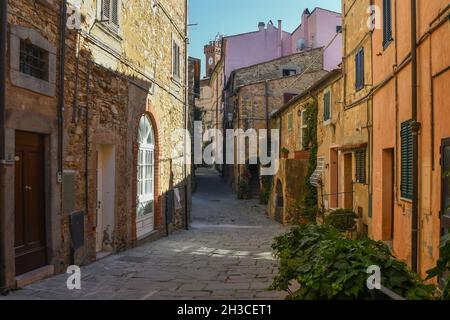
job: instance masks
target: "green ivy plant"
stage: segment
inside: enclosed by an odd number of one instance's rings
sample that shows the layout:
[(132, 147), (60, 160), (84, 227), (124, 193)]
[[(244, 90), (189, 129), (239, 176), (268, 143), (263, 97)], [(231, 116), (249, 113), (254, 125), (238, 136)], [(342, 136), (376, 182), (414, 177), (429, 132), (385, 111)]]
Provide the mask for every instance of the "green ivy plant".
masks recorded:
[(260, 192), (260, 203), (266, 205), (270, 202), (269, 201), (270, 195), (272, 190), (273, 178), (272, 176), (262, 176), (261, 181), (262, 188)]
[(318, 195), (317, 188), (311, 185), (310, 178), (316, 169), (317, 167), (317, 155), (318, 151), (317, 132), (318, 103), (317, 99), (313, 99), (313, 101), (307, 104), (305, 108), (305, 115), (307, 126), (303, 140), (303, 147), (310, 152), (310, 156), (307, 171), (304, 182), (305, 186), (305, 191), (303, 199), (303, 206), (308, 214), (309, 220), (311, 223), (315, 223), (318, 212)]
[(428, 271), (427, 274), (428, 275), (427, 280), (430, 280), (436, 277), (443, 277), (447, 275), (447, 279), (442, 291), (441, 300), (450, 300), (450, 278), (448, 275), (450, 272), (450, 229), (447, 234), (442, 237), (440, 251), (441, 251), (439, 260), (436, 267)]
[[(373, 299), (373, 291), (369, 290), (367, 286), (368, 275), (367, 268), (374, 265), (381, 267), (382, 285), (409, 299), (432, 299), (437, 288), (433, 285), (427, 285), (420, 280), (417, 275), (410, 272), (406, 264), (395, 259), (386, 245), (366, 238), (355, 240), (346, 238), (337, 230), (331, 226), (310, 224), (305, 226), (294, 227), (289, 233), (276, 238), (272, 246), (280, 262), (279, 271), (270, 289), (288, 291), (288, 299), (299, 300), (324, 300)], [(301, 286), (293, 292), (290, 288), (296, 282)]]

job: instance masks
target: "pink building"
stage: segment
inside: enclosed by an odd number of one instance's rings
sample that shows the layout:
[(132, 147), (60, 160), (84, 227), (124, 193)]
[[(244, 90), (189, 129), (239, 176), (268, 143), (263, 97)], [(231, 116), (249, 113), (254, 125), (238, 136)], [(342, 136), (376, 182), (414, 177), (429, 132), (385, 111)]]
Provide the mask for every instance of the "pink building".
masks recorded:
[(341, 14), (320, 8), (316, 8), (310, 13), (307, 8), (303, 13), (301, 19), (301, 23), (297, 29), (292, 33), (287, 32), (282, 30), (282, 21), (279, 19), (276, 27), (271, 20), (267, 25), (260, 21), (258, 31), (225, 37), (226, 43), (224, 56), (225, 58), (225, 71), (226, 79), (228, 79), (232, 71), (241, 68), (282, 57), (299, 51), (323, 47), (327, 47), (324, 54), (324, 68), (329, 71), (337, 68), (341, 61), (342, 51), (342, 36), (340, 32), (341, 24)]

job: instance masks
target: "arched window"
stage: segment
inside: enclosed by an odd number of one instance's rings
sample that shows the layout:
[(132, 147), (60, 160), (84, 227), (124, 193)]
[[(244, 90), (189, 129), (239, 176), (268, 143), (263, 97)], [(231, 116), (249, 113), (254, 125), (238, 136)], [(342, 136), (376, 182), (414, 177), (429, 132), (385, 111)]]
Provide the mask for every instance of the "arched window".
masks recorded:
[(154, 164), (155, 164), (154, 160), (155, 143), (153, 127), (148, 116), (143, 116), (140, 121), (139, 125), (138, 140), (139, 146), (138, 157), (137, 180), (137, 234), (138, 238), (142, 238), (154, 230)]

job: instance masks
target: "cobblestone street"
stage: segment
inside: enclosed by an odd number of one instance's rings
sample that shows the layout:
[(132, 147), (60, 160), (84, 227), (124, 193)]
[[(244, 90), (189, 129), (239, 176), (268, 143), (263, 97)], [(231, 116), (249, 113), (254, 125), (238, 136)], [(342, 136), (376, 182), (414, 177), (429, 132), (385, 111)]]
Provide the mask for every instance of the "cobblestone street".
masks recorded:
[(221, 179), (215, 172), (203, 169), (198, 174), (198, 190), (193, 199), (193, 219), (191, 230), (177, 232), (164, 239), (109, 257), (82, 268), (82, 289), (71, 291), (66, 288), (67, 274), (62, 274), (24, 288), (9, 295), (6, 299), (137, 299), (141, 300), (164, 299), (284, 299), (284, 293), (267, 291), (277, 271), (277, 264), (272, 255), (270, 246), (274, 236), (282, 233), (285, 229), (265, 215), (265, 207), (258, 205), (256, 201), (238, 201)]

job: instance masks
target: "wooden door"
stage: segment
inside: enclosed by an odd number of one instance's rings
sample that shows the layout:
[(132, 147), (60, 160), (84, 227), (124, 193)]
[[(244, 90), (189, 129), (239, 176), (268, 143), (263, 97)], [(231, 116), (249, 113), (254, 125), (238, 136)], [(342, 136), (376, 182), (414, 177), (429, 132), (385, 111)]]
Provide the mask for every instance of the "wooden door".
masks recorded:
[(45, 186), (44, 175), (44, 144), (42, 135), (17, 131), (16, 134), (16, 139), (15, 186), (15, 254), (16, 274), (19, 275), (36, 269), (46, 265), (47, 261), (46, 234), (45, 227), (45, 194), (44, 190)]
[(394, 161), (395, 157), (394, 153), (394, 149), (384, 149), (382, 157), (382, 166), (383, 170), (382, 175), (382, 241), (389, 241), (393, 240), (394, 234), (394, 196), (395, 198), (394, 189), (394, 174), (395, 176), (394, 167), (395, 166)]
[(330, 202), (329, 207), (332, 209), (337, 209), (339, 206), (339, 177), (338, 179), (339, 174), (338, 155), (338, 151), (335, 149), (331, 149), (330, 152)]
[(103, 247), (102, 242), (103, 244), (103, 202), (102, 204), (103, 198), (103, 159), (101, 149), (97, 153), (97, 205), (96, 210), (97, 214), (96, 223), (96, 252), (102, 251)]
[(442, 166), (442, 198), (441, 219), (441, 223), (442, 233), (446, 233), (450, 228), (450, 139), (445, 139), (442, 144), (441, 156)]
[(344, 208), (347, 209), (353, 209), (353, 157), (352, 153), (349, 153), (344, 155)]

